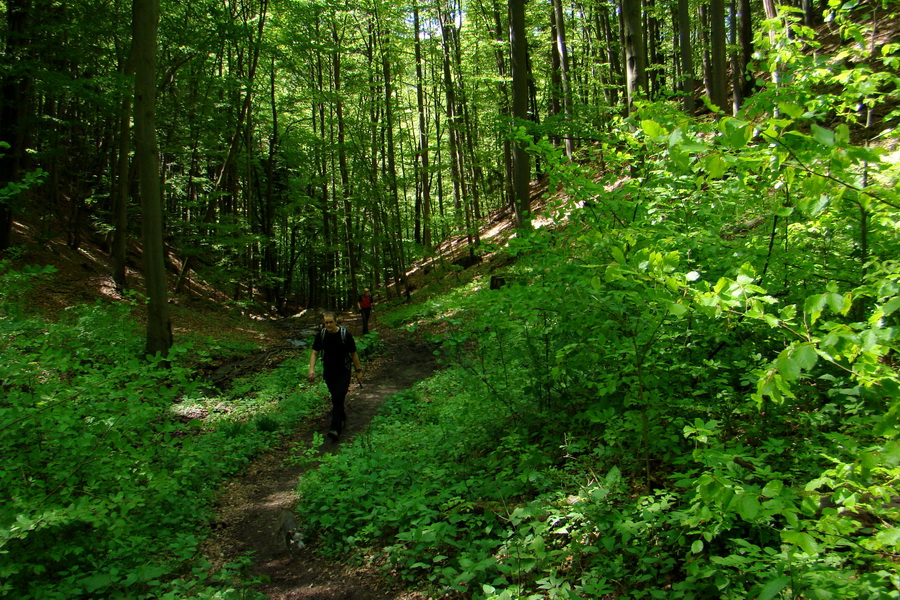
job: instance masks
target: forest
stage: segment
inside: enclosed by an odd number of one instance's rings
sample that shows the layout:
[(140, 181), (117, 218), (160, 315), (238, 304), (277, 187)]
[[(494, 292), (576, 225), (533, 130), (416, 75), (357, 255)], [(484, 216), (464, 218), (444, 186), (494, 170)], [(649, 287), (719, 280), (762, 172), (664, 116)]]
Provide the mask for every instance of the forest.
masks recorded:
[[(299, 314), (352, 311), (363, 287), (377, 291), (379, 327), (357, 341), (366, 359), (392, 352), (383, 329), (428, 343), (442, 366), (435, 374), (389, 397), (367, 430), (324, 459), (297, 483), (295, 511), (316, 555), (378, 569), (385, 579), (430, 598), (521, 599), (900, 599), (900, 226), (900, 68), (900, 7), (892, 0), (406, 0), (0, 0), (0, 578), (0, 598), (21, 599), (261, 599), (252, 556), (216, 565), (204, 554), (218, 492), (253, 460), (325, 410), (324, 387), (305, 382), (308, 349), (218, 387), (209, 383), (209, 366), (261, 352), (262, 328)], [(309, 462), (322, 436), (315, 436), (291, 460)]]

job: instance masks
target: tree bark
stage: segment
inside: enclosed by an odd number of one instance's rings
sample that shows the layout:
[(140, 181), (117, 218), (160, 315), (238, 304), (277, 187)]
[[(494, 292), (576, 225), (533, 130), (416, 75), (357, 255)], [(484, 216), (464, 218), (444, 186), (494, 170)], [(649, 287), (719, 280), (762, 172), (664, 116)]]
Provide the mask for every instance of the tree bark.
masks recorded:
[[(525, 8), (526, 0), (509, 0), (509, 36), (511, 53), (512, 99), (511, 105), (514, 129), (526, 121), (529, 101), (527, 47), (525, 17)], [(522, 141), (516, 140), (513, 144), (513, 209), (516, 228), (530, 228), (530, 158)]]
[(624, 29), (623, 43), (626, 61), (626, 76), (627, 114), (631, 115), (634, 111), (634, 103), (637, 97), (646, 92), (647, 87), (645, 46), (643, 36), (641, 13), (641, 0), (622, 0), (622, 22)]
[(417, 99), (419, 138), (419, 157), (421, 164), (421, 244), (430, 251), (432, 246), (431, 221), (431, 194), (429, 156), (429, 143), (426, 125), (426, 112), (424, 100), (424, 86), (423, 65), (419, 18), (418, 3), (414, 2), (413, 10), (414, 16), (414, 28), (416, 37), (415, 46), (415, 54), (417, 85)]
[[(559, 67), (560, 95), (562, 112), (567, 121), (571, 118), (572, 104), (568, 53), (567, 49), (564, 13), (562, 7), (562, 0), (553, 0), (553, 10), (555, 29), (554, 49), (557, 57)], [(573, 141), (571, 133), (566, 133), (564, 140), (566, 154), (568, 159), (572, 161), (574, 150)]]
[[(127, 230), (128, 226), (127, 213), (130, 184), (129, 151), (131, 144), (131, 116), (132, 106), (131, 97), (127, 92), (121, 102), (119, 124), (119, 144), (118, 149), (113, 207), (113, 232), (111, 248), (111, 254), (112, 276), (117, 290), (121, 293), (127, 289)], [(123, 71), (126, 76), (132, 76), (131, 59), (130, 54), (125, 60)]]
[(338, 131), (338, 142), (337, 146), (343, 208), (345, 239), (349, 272), (350, 293), (351, 297), (355, 297), (357, 293), (357, 281), (358, 259), (355, 250), (355, 238), (352, 219), (351, 189), (350, 176), (347, 158), (343, 100), (342, 68), (340, 47), (342, 42), (337, 23), (333, 20), (330, 25), (334, 47), (332, 53), (332, 73), (333, 87), (335, 94), (334, 108)]
[(709, 95), (712, 102), (721, 110), (725, 110), (727, 99), (727, 79), (726, 64), (727, 60), (724, 5), (724, 0), (710, 0), (709, 5), (711, 57), (711, 66)]
[(161, 186), (155, 122), (157, 48), (157, 34), (159, 14), (159, 0), (133, 0), (133, 44), (135, 64), (135, 159), (139, 165), (143, 231), (143, 265), (148, 298), (146, 352), (150, 355), (166, 356), (172, 344), (172, 337), (167, 304), (167, 282), (164, 252), (162, 190)]
[(691, 29), (689, 0), (678, 0), (678, 49), (682, 73), (680, 85), (683, 96), (683, 104), (685, 112), (690, 115), (694, 115), (695, 105), (694, 90), (695, 86), (693, 56), (693, 48), (691, 42)]

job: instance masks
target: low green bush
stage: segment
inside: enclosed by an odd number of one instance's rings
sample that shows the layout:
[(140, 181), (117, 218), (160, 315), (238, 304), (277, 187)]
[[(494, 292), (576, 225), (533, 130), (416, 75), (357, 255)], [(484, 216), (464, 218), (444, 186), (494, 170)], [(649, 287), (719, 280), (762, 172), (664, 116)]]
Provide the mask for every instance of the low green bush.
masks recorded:
[[(0, 389), (0, 449), (4, 462), (0, 480), (0, 595), (18, 600), (96, 598), (250, 598), (243, 586), (243, 562), (211, 575), (198, 560), (200, 541), (205, 537), (216, 491), (222, 479), (239, 471), (256, 454), (276, 441), (280, 432), (321, 409), (321, 395), (296, 386), (297, 361), (283, 365), (271, 377), (216, 398), (204, 397), (202, 385), (184, 365), (201, 352), (186, 344), (173, 347), (166, 366), (142, 357), (143, 339), (129, 317), (130, 305), (100, 304), (72, 307), (52, 323), (35, 318), (19, 302), (20, 294), (0, 296)], [(41, 270), (14, 271), (2, 264), (0, 289), (23, 289)], [(203, 424), (172, 408), (210, 407), (220, 405), (239, 408), (210, 414)], [(252, 398), (240, 395), (253, 388)]]

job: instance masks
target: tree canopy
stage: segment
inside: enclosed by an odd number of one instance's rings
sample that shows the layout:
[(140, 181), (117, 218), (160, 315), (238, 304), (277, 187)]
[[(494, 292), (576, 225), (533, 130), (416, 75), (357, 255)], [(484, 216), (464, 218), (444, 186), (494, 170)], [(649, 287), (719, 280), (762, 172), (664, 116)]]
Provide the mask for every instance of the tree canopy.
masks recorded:
[[(410, 330), (428, 326), (449, 366), (444, 374), (394, 398), (372, 433), (303, 482), (298, 491), (303, 514), (324, 553), (364, 555), (410, 583), (479, 598), (897, 598), (900, 377), (897, 367), (900, 275), (897, 9), (891, 2), (765, 3), (671, 0), (395, 3), (282, 0), (159, 0), (158, 43), (152, 43), (155, 0), (0, 0), (4, 59), (0, 67), (0, 390), (0, 429), (7, 468), (0, 473), (0, 591), (23, 598), (214, 597), (225, 587), (192, 562), (203, 517), (189, 506), (208, 506), (216, 486), (290, 421), (279, 410), (314, 413), (316, 390), (297, 392), (291, 362), (267, 380), (233, 390), (250, 414), (197, 427), (171, 418), (174, 402), (214, 402), (191, 370), (191, 355), (204, 344), (170, 337), (166, 294), (188, 294), (199, 277), (241, 302), (261, 301), (275, 311), (309, 307), (348, 308), (361, 287), (378, 288), (390, 299), (419, 285), (420, 301), (396, 305), (386, 324)], [(32, 315), (22, 293), (46, 272), (21, 263), (15, 224), (27, 222), (46, 239), (63, 234), (74, 251), (89, 237), (107, 245), (110, 278), (127, 298), (139, 258), (149, 299), (146, 344), (136, 338), (127, 305), (76, 306), (54, 321)], [(460, 286), (438, 292), (411, 268), (451, 238), (457, 242), (439, 268)], [(502, 249), (484, 239), (482, 224), (511, 214), (518, 228)], [(144, 227), (140, 257), (128, 249)], [(498, 269), (505, 285), (488, 285)], [(499, 253), (504, 262), (478, 264)]]

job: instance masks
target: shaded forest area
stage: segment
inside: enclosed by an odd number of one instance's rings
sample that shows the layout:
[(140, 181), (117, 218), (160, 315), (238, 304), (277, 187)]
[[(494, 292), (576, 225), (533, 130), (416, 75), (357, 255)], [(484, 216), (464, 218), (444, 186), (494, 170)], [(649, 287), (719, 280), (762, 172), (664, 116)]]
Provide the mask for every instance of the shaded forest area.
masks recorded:
[[(320, 308), (351, 308), (360, 287), (379, 290), (379, 325), (425, 338), (442, 356), (441, 372), (387, 400), (369, 428), (298, 482), (295, 513), (316, 553), (381, 568), (386, 576), (439, 598), (900, 599), (900, 375), (897, 362), (900, 277), (897, 6), (885, 2), (563, 1), (438, 3), (168, 0), (0, 0), (4, 59), (0, 65), (0, 448), (0, 594), (18, 598), (252, 598), (260, 588), (245, 557), (214, 568), (201, 555), (218, 487), (323, 410), (324, 390), (297, 381), (309, 363), (305, 349), (217, 388), (205, 375), (209, 366), (257, 351), (270, 316)], [(105, 300), (48, 302), (83, 282), (105, 286)], [(59, 280), (52, 263), (75, 256), (92, 271)], [(359, 340), (364, 354), (387, 350), (374, 334)], [(314, 445), (297, 444), (290, 461), (308, 461)], [(41, 250), (65, 242), (55, 258)]]

